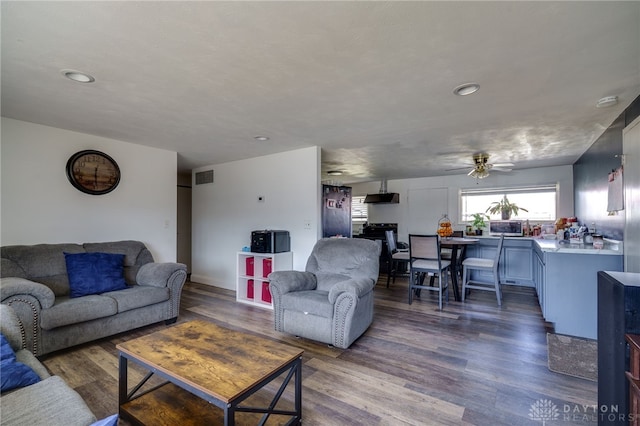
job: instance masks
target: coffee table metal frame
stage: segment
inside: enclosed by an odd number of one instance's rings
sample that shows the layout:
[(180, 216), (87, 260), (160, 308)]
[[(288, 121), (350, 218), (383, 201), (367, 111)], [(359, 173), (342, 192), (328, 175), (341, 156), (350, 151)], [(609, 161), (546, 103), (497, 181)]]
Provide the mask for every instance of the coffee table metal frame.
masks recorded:
[[(224, 413), (224, 426), (235, 426), (235, 412), (262, 413), (263, 415), (258, 425), (264, 425), (268, 419), (270, 415), (290, 415), (291, 419), (285, 424), (290, 425), (301, 425), (302, 413), (302, 356), (295, 358), (254, 385), (246, 389), (232, 401), (226, 403), (211, 395), (184, 382), (178, 377), (168, 374), (141, 360), (120, 350), (119, 357), (119, 412), (122, 417), (130, 419), (129, 414), (122, 410), (122, 405), (129, 401), (160, 388), (170, 382), (222, 409)], [(239, 406), (242, 402), (285, 372), (287, 375), (268, 407), (259, 407)], [(128, 359), (149, 370), (143, 379), (129, 392), (128, 387)], [(295, 394), (294, 411), (274, 409), (292, 378), (294, 378)], [(141, 393), (137, 393), (142, 387), (155, 373), (167, 381)]]

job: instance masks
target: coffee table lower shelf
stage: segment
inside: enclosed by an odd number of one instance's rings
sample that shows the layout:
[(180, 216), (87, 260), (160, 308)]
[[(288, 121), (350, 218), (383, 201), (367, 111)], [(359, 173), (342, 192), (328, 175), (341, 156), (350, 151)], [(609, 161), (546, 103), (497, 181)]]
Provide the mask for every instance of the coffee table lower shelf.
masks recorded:
[(120, 406), (120, 416), (135, 425), (154, 425), (163, 426), (176, 425), (191, 426), (207, 424), (223, 424), (224, 418), (223, 410), (215, 406), (172, 383), (168, 383), (154, 390), (125, 403)]
[[(174, 384), (169, 382), (157, 388), (121, 405), (119, 411), (120, 417), (135, 425), (173, 426), (177, 425), (186, 426), (219, 425), (224, 424), (224, 414), (223, 410)], [(237, 425), (255, 425), (259, 423), (262, 414), (236, 412), (235, 421)], [(290, 417), (271, 415), (267, 425), (284, 425), (291, 424)]]

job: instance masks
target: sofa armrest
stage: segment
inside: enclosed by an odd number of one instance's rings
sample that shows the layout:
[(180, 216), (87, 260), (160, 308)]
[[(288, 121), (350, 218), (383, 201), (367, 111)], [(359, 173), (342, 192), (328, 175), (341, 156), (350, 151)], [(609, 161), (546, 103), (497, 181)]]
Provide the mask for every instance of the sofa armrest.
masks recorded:
[(292, 271), (277, 271), (269, 274), (268, 278), (270, 282), (271, 292), (280, 295), (296, 291), (312, 290), (317, 287), (317, 283), (316, 276), (310, 272)]
[(136, 279), (137, 284), (143, 286), (168, 287), (170, 292), (170, 302), (167, 307), (166, 317), (168, 322), (173, 322), (178, 317), (180, 305), (181, 293), (187, 277), (187, 269), (186, 265), (180, 263), (164, 262), (162, 263), (148, 263), (141, 266), (137, 274)]
[(14, 351), (14, 353), (26, 347), (25, 335), (24, 330), (14, 310), (8, 305), (0, 304), (0, 331), (5, 337)]
[(330, 290), (328, 295), (330, 303), (334, 304), (341, 293), (347, 292), (352, 294), (359, 298), (372, 291), (375, 284), (369, 278), (362, 278), (358, 279), (352, 279), (336, 283)]
[(185, 276), (181, 284), (183, 284), (186, 277), (186, 265), (179, 263), (166, 262), (164, 263), (148, 263), (140, 267), (136, 277), (136, 281), (138, 285), (142, 285), (160, 287), (171, 287), (173, 282)]
[(55, 296), (52, 290), (45, 285), (22, 278), (12, 277), (0, 278), (0, 291), (1, 303), (4, 305), (9, 305), (14, 311), (18, 318), (24, 333), (25, 348), (37, 356), (40, 355), (41, 340), (40, 325), (40, 314), (42, 310), (51, 308), (55, 300)]
[(34, 282), (23, 278), (11, 277), (6, 277), (4, 278), (0, 278), (0, 296), (3, 303), (7, 304), (9, 299), (19, 297), (23, 295), (33, 296), (39, 303), (39, 309), (47, 309), (54, 305), (55, 296), (52, 290), (48, 287), (40, 283)]

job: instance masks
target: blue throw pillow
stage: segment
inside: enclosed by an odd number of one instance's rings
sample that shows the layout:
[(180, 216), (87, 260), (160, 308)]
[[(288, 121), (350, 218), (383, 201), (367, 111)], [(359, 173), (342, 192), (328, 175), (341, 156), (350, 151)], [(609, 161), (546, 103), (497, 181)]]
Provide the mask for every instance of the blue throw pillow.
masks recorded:
[(96, 421), (90, 426), (116, 426), (118, 423), (118, 414), (114, 414), (106, 418)]
[(14, 352), (4, 335), (0, 333), (0, 363), (1, 393), (15, 388), (27, 386), (39, 382), (40, 378), (30, 367), (22, 363), (16, 361), (16, 357)]
[(64, 253), (66, 264), (70, 288), (70, 298), (78, 297), (86, 295), (103, 293), (127, 288), (124, 276), (123, 263), (124, 265), (124, 254), (103, 253), (96, 252), (94, 253)]

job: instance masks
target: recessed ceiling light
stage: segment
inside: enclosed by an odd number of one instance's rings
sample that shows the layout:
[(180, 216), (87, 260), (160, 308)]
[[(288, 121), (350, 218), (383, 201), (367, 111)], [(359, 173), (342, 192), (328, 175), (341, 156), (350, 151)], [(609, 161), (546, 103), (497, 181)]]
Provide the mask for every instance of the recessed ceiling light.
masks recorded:
[(479, 84), (475, 83), (466, 83), (456, 87), (453, 91), (454, 94), (460, 96), (464, 96), (472, 94), (478, 91), (480, 87)]
[(614, 105), (618, 103), (618, 97), (616, 96), (607, 96), (609, 97), (604, 97), (598, 100), (596, 106), (596, 107), (600, 108), (609, 107)]
[(265, 136), (256, 136), (253, 138), (259, 141), (266, 141), (270, 139), (269, 137)]
[(343, 173), (343, 171), (337, 170), (331, 170), (327, 172), (328, 175), (333, 176), (341, 176)]
[(62, 70), (61, 73), (66, 77), (74, 81), (82, 83), (91, 83), (95, 81), (94, 77), (88, 74), (79, 71), (71, 70)]

